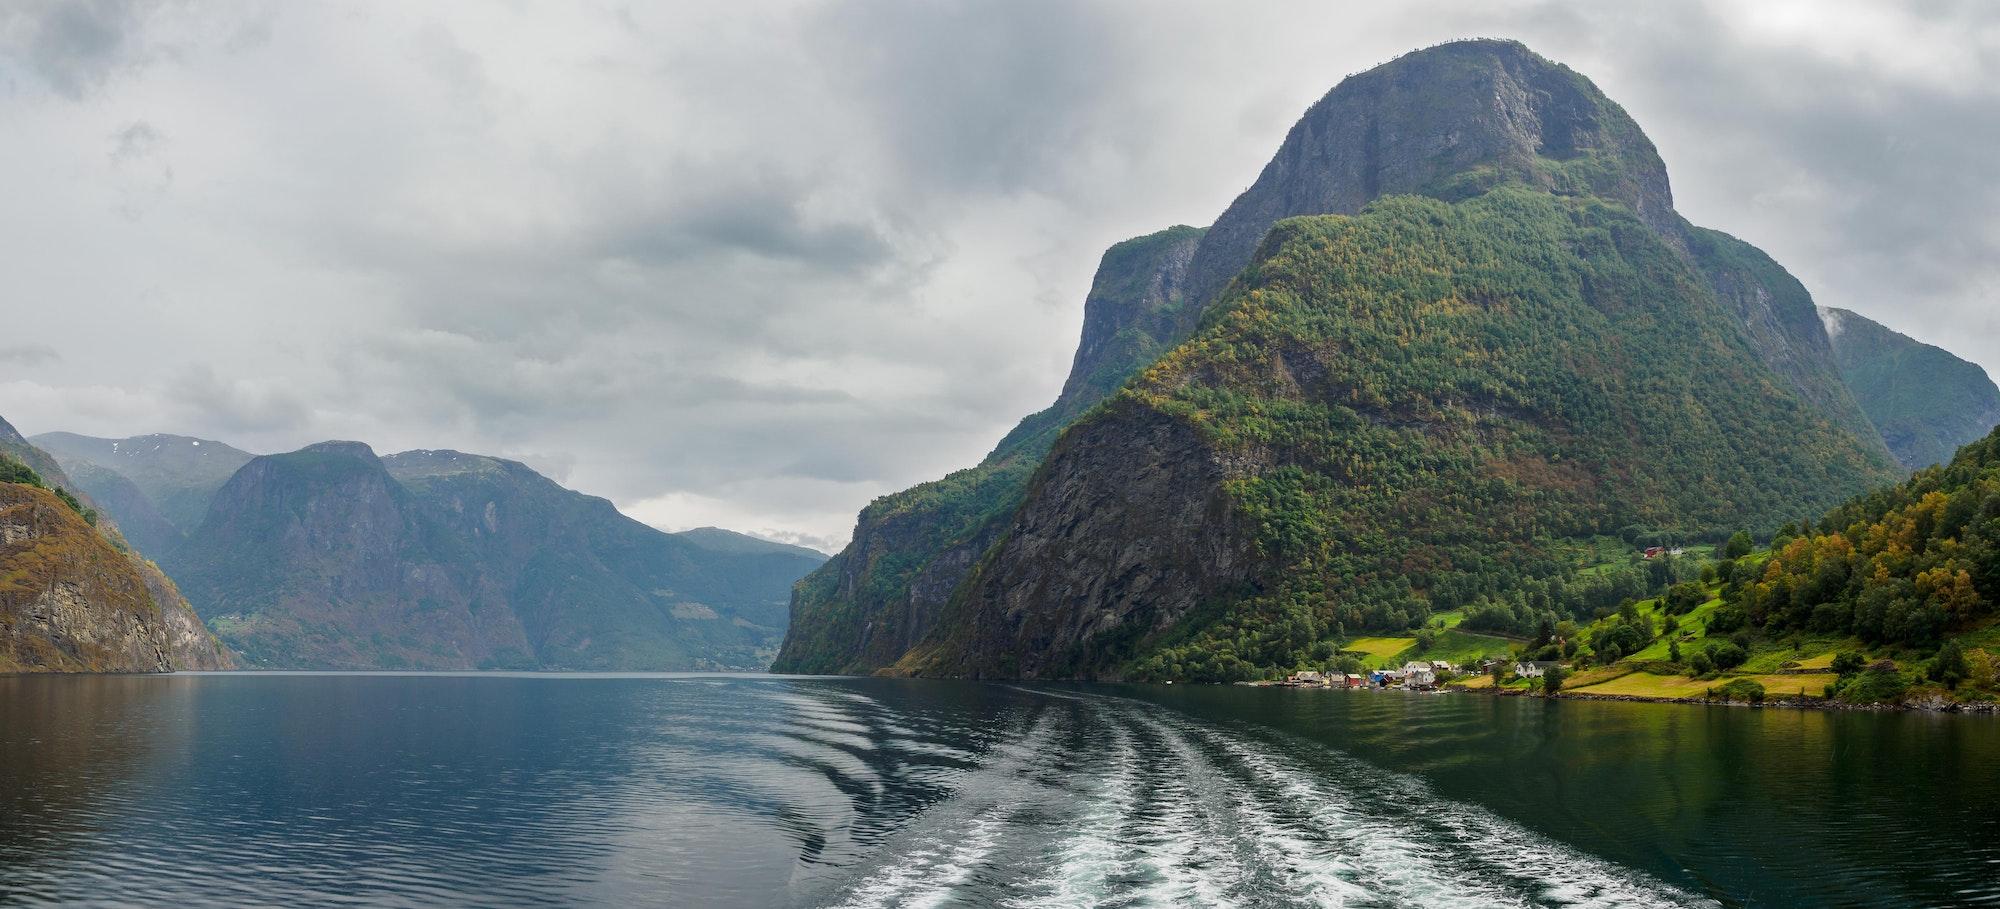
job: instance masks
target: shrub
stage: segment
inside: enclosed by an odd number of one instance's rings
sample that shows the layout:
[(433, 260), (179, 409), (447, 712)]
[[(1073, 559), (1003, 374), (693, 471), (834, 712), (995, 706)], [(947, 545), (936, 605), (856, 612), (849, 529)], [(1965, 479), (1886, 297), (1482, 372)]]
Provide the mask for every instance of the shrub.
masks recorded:
[(1955, 689), (1970, 673), (1970, 668), (1960, 645), (1955, 641), (1948, 641), (1939, 650), (1928, 671), (1928, 677), (1932, 680), (1943, 684), (1949, 689)]
[(1747, 651), (1735, 642), (1719, 644), (1710, 644), (1706, 650), (1706, 654), (1710, 662), (1716, 669), (1727, 670), (1743, 664), (1748, 658)]
[(1859, 674), (1840, 689), (1839, 696), (1841, 700), (1853, 703), (1893, 703), (1899, 701), (1907, 689), (1907, 683), (1898, 671), (1876, 667)]
[(1766, 698), (1766, 690), (1762, 684), (1752, 679), (1738, 678), (1725, 683), (1718, 688), (1708, 690), (1710, 697), (1714, 698), (1719, 694), (1722, 700), (1739, 701), (1750, 703), (1760, 703)]

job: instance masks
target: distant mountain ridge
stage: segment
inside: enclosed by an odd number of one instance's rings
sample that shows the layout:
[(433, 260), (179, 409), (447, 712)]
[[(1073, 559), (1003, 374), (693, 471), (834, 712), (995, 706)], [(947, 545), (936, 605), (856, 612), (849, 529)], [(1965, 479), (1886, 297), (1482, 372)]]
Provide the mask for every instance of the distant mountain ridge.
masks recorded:
[[(279, 455), (254, 456), (216, 441), (162, 435), (115, 440), (56, 433), (45, 436), (102, 491), (112, 513), (157, 518), (146, 489), (200, 505), (203, 517), (191, 527), (160, 532), (159, 559), (182, 584), (217, 633), (255, 666), (271, 668), (762, 669), (782, 637), (791, 582), (825, 560), (821, 554), (713, 528), (670, 535), (623, 516), (607, 501), (567, 490), (516, 461), (446, 450), (415, 450), (380, 458), (362, 442), (325, 442)], [(222, 483), (213, 482), (221, 466), (241, 460)], [(145, 477), (143, 489), (120, 468)]]
[(1891, 450), (1905, 467), (1914, 470), (1950, 461), (1961, 447), (1984, 438), (2000, 420), (2000, 390), (1982, 368), (1935, 346), (1918, 341), (1845, 309), (1822, 307), (1818, 310), (1844, 381), (1881, 432)]
[(151, 434), (119, 439), (98, 438), (65, 432), (37, 434), (31, 441), (67, 464), (83, 462), (117, 473), (145, 495), (158, 513), (183, 535), (194, 530), (205, 516), (209, 498), (254, 455), (218, 441), (170, 434)]

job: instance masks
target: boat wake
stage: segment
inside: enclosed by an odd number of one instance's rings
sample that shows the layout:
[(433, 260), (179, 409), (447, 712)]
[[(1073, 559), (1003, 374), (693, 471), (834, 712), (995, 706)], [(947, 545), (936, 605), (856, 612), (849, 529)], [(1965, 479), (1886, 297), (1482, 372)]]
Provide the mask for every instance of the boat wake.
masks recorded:
[(1121, 697), (1052, 695), (1021, 715), (1018, 732), (995, 736), (998, 743), (951, 787), (951, 794), (911, 818), (818, 903), (848, 908), (974, 905), (1018, 907), (1285, 906), (1374, 907), (1684, 907), (1716, 904), (1548, 839), (1478, 808), (1439, 798), (1418, 781), (1340, 754), (1190, 722), (1165, 708)]

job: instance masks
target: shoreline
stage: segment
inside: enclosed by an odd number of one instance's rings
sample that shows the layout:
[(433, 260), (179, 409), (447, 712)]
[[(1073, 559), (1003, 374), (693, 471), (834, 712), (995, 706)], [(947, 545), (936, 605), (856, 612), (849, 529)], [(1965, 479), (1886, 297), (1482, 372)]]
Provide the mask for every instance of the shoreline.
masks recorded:
[[(1856, 704), (1823, 698), (1797, 697), (1771, 698), (1757, 702), (1699, 697), (1664, 698), (1634, 695), (1563, 691), (1553, 699), (1724, 707), (1767, 708), (1836, 711), (1885, 712), (1917, 712), (1941, 714), (1973, 714), (2000, 715), (2000, 702), (1912, 701), (1905, 702)], [(1445, 689), (1453, 693), (1480, 694), (1496, 697), (1548, 697), (1521, 690), (1474, 689), (1461, 687)]]

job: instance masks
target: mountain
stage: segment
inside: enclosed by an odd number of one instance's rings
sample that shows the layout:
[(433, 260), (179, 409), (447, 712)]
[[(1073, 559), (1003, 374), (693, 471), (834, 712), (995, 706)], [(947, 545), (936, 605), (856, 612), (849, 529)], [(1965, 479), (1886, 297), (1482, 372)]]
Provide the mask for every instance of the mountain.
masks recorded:
[[(63, 432), (37, 434), (31, 441), (55, 456), (81, 484), (105, 483), (112, 484), (105, 474), (123, 478), (149, 501), (150, 509), (182, 536), (198, 527), (206, 513), (210, 499), (253, 455), (218, 441), (158, 433), (121, 439), (98, 438)], [(129, 497), (120, 491), (99, 498), (124, 500)], [(141, 542), (142, 550), (154, 551)], [(96, 470), (82, 469), (85, 464)]]
[(1086, 299), (1083, 333), (1068, 380), (1054, 405), (1023, 420), (980, 465), (871, 503), (860, 515), (851, 544), (799, 583), (793, 596), (789, 629), (773, 671), (828, 673), (865, 671), (892, 663), (929, 632), (976, 558), (991, 545), (1005, 515), (1019, 504), (1028, 478), (1060, 430), (1122, 385), (1137, 369), (1174, 343), (1186, 306), (1182, 301), (1189, 266), (1205, 231), (1177, 227), (1115, 245), (1103, 256)]
[(1342, 83), (1306, 113), (1257, 180), (1195, 243), (1187, 260), (1160, 260), (1151, 280), (1107, 280), (1102, 267), (1089, 302), (1080, 350), (1099, 349), (1088, 312), (1103, 285), (1167, 287), (1159, 299), (1132, 305), (1158, 317), (1145, 348), (1109, 374), (1140, 377), (1008, 437), (1061, 438), (884, 499), (863, 511), (853, 543), (798, 586), (791, 631), (775, 669), (991, 676), (1171, 674), (1177, 664), (1207, 654), (1211, 678), (1285, 662), (1351, 628), (1399, 627), (1509, 580), (1570, 570), (1559, 554), (1567, 541), (1637, 523), (1703, 533), (1740, 519), (1771, 526), (1893, 477), (1893, 459), (1837, 371), (1831, 346), (1802, 286), (1751, 245), (1689, 224), (1673, 208), (1665, 167), (1637, 124), (1585, 78), (1512, 42), (1468, 41), (1407, 55)]
[(132, 551), (112, 522), (98, 519), (93, 503), (68, 491), (76, 487), (51, 457), (30, 444), (0, 419), (0, 671), (135, 672), (233, 668), (233, 658), (208, 632), (173, 583), (153, 564)]
[(333, 668), (755, 669), (764, 667), (782, 632), (790, 583), (822, 559), (746, 538), (730, 551), (713, 534), (689, 541), (625, 518), (607, 501), (568, 490), (516, 462), (453, 451), (411, 451), (380, 459), (361, 442), (326, 442), (289, 453), (253, 458), (217, 491), (203, 521), (168, 566), (218, 633), (259, 666)]
[(1949, 460), (1958, 448), (1987, 435), (2000, 421), (2000, 390), (1982, 368), (1936, 347), (1914, 340), (1848, 310), (1820, 307), (1818, 314), (1831, 341), (1840, 373), (1899, 461), (1912, 471)]

